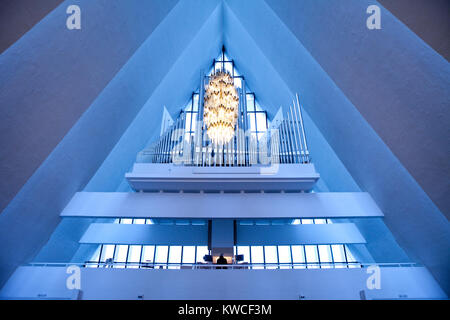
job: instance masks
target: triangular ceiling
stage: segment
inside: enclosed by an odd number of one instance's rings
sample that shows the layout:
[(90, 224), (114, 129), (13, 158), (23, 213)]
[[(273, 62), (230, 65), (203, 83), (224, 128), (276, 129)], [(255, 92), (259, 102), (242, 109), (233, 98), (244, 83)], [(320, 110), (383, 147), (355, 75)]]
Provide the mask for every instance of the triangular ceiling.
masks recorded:
[[(164, 104), (172, 114), (179, 109), (198, 85), (201, 70), (205, 70), (224, 44), (263, 106), (273, 115), (280, 105), (288, 106), (296, 92), (300, 93), (305, 111), (305, 122), (313, 159), (322, 177), (322, 190), (339, 191), (369, 191), (385, 214), (386, 223), (409, 255), (425, 263), (441, 283), (446, 283), (450, 233), (447, 220), (390, 149), (399, 150), (395, 144), (388, 147), (373, 128), (378, 122), (368, 114), (369, 124), (361, 107), (367, 102), (361, 96), (383, 94), (377, 87), (380, 83), (400, 90), (399, 102), (407, 93), (384, 73), (370, 88), (350, 86), (344, 76), (352, 67), (384, 65), (369, 50), (386, 53), (386, 40), (396, 40), (403, 36), (407, 42), (402, 48), (412, 55), (417, 48), (428, 57), (427, 66), (432, 65), (430, 76), (438, 86), (430, 93), (414, 83), (416, 89), (434, 102), (437, 111), (448, 96), (442, 89), (448, 81), (448, 75), (436, 74), (435, 69), (448, 67), (390, 14), (383, 10), (385, 25), (394, 29), (373, 35), (370, 43), (360, 40), (369, 37), (358, 11), (363, 15), (369, 2), (364, 0), (342, 11), (337, 3), (316, 5), (316, 1), (303, 1), (300, 5), (293, 1), (214, 1), (179, 1), (128, 59), (30, 179), (0, 217), (0, 227), (8, 229), (22, 221), (21, 229), (29, 232), (28, 247), (22, 250), (5, 250), (5, 257), (11, 267), (33, 256), (47, 239), (59, 220), (59, 213), (73, 194), (84, 188), (88, 191), (109, 191), (126, 190), (123, 175), (133, 163), (136, 155), (149, 141), (158, 135), (161, 116)], [(64, 3), (33, 29), (38, 38), (42, 39), (55, 19), (55, 12), (65, 9)], [(78, 241), (78, 234), (67, 235), (57, 231), (59, 247)], [(418, 71), (405, 71), (404, 67), (390, 64), (390, 68), (415, 78)], [(394, 103), (391, 95), (384, 100), (377, 97), (376, 104)], [(343, 54), (351, 55), (344, 49), (360, 51), (352, 54), (353, 61), (345, 60)], [(95, 12), (100, 9), (86, 1), (80, 3)], [(2, 238), (2, 242), (14, 244), (20, 239)], [(57, 249), (50, 240), (48, 257)], [(133, 28), (125, 9), (123, 19)], [(339, 31), (338, 23), (343, 23), (347, 32)], [(15, 50), (14, 46), (5, 52), (6, 56)], [(325, 46), (334, 38), (334, 47)], [(358, 74), (357, 80), (371, 75)], [(345, 66), (344, 70), (338, 70), (342, 60)], [(326, 26), (338, 29), (322, 31)], [(71, 50), (67, 42), (62, 49)], [(67, 230), (62, 223), (58, 229)], [(321, 38), (314, 38), (317, 31)], [(361, 41), (356, 43), (352, 35)]]

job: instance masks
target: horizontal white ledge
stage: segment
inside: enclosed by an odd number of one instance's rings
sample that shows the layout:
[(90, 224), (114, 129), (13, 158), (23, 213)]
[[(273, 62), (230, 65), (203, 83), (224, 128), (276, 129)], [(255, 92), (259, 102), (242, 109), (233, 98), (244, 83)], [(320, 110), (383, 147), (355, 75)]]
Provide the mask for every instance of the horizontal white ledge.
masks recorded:
[(132, 188), (138, 191), (175, 191), (179, 190), (192, 191), (236, 191), (263, 190), (267, 191), (278, 190), (311, 190), (320, 176), (316, 171), (313, 163), (303, 164), (278, 164), (270, 166), (235, 167), (200, 167), (169, 164), (141, 163), (135, 163), (132, 172), (126, 174), (125, 176)]
[(353, 223), (337, 223), (335, 224), (315, 224), (293, 225), (274, 225), (266, 226), (254, 225), (250, 226), (240, 225), (237, 226), (237, 245), (297, 245), (330, 244), (357, 244), (366, 243), (366, 241), (357, 228)]
[[(234, 300), (241, 299), (248, 300), (287, 299), (298, 300), (300, 294), (307, 299), (361, 299), (360, 291), (364, 289), (367, 299), (398, 299), (400, 295), (413, 299), (446, 299), (447, 297), (427, 269), (423, 267), (388, 267), (380, 269), (381, 288), (377, 290), (367, 290), (368, 273), (366, 268), (312, 269), (230, 270), (216, 270), (128, 269), (100, 268), (81, 268), (82, 290), (81, 299), (125, 299), (137, 299), (141, 295), (145, 299), (216, 300), (230, 299)], [(74, 299), (74, 290), (68, 289), (66, 284), (68, 278), (67, 267), (44, 267), (22, 266), (17, 268), (0, 291), (0, 299), (43, 299), (47, 298)]]
[(83, 244), (101, 244), (154, 245), (208, 245), (208, 226), (178, 225), (152, 225), (101, 223), (92, 223), (82, 237), (79, 242)]
[(220, 218), (244, 219), (273, 218), (340, 218), (363, 217), (380, 217), (384, 215), (368, 193), (222, 193), (128, 193), (80, 192), (75, 194), (61, 214), (62, 217), (130, 218), (199, 218), (203, 219)]

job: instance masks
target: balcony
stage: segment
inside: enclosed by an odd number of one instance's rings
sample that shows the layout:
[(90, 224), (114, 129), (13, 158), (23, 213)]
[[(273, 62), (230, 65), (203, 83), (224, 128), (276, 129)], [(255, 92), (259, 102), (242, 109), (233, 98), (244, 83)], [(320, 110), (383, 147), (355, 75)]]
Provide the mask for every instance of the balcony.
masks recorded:
[(260, 166), (238, 167), (232, 166), (206, 167), (186, 166), (171, 164), (145, 163), (135, 163), (132, 172), (126, 174), (126, 178), (133, 189), (137, 191), (177, 191), (181, 190), (186, 191), (232, 191), (236, 192), (243, 191), (299, 191), (312, 189), (319, 177), (312, 163), (302, 164), (279, 164), (271, 166)]
[(307, 299), (442, 299), (447, 297), (425, 267), (409, 264), (377, 264), (380, 268), (380, 289), (368, 289), (367, 281), (371, 274), (364, 264), (359, 268), (293, 269), (272, 269), (266, 270), (245, 269), (240, 265), (218, 270), (194, 268), (174, 270), (168, 269), (158, 269), (80, 268), (81, 290), (71, 290), (67, 288), (66, 283), (68, 277), (67, 268), (70, 264), (42, 264), (19, 267), (0, 292), (1, 299), (137, 299), (250, 299), (285, 299), (290, 300)]
[(254, 133), (248, 123), (245, 103), (240, 103), (238, 120), (233, 137), (226, 144), (217, 144), (210, 140), (207, 134), (206, 127), (202, 120), (202, 112), (199, 113), (200, 120), (196, 124), (192, 123), (191, 113), (182, 111), (174, 123), (166, 129), (156, 141), (138, 154), (132, 170), (124, 176), (135, 191), (204, 191), (208, 192), (221, 191), (227, 192), (284, 191), (310, 191), (320, 177), (311, 161), (299, 104), (291, 109), (283, 116), (281, 108), (269, 127), (264, 127), (264, 131)]

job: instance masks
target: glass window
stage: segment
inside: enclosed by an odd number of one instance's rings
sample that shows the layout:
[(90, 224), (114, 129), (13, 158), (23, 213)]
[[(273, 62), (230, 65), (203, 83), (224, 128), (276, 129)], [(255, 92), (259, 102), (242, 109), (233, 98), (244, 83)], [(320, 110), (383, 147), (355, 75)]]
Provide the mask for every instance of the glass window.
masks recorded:
[(146, 219), (146, 224), (154, 224), (154, 223), (152, 219)]
[(140, 262), (142, 246), (138, 245), (130, 245), (129, 248), (128, 257), (127, 262), (132, 264), (127, 264), (127, 268), (139, 268), (138, 262), (139, 263)]
[(249, 131), (256, 132), (256, 121), (255, 114), (254, 112), (250, 112), (249, 114), (248, 112), (248, 125), (250, 129), (251, 130)]
[(345, 244), (345, 249), (348, 263), (349, 262), (356, 262), (356, 260), (353, 255), (349, 249), (350, 248), (346, 245)]
[(142, 251), (142, 260), (140, 261), (147, 263), (153, 263), (154, 261), (155, 246), (151, 245), (144, 245)]
[(346, 266), (346, 261), (344, 249), (343, 245), (331, 245), (334, 263), (335, 263), (335, 268), (345, 268)]
[(121, 219), (120, 223), (123, 224), (132, 224), (133, 219)]
[(198, 111), (199, 95), (200, 94), (194, 94), (193, 97), (193, 103), (194, 111)]
[(312, 219), (302, 219), (302, 224), (314, 224), (314, 220)]
[(317, 248), (317, 246), (313, 245), (305, 245), (306, 259), (307, 264), (308, 262), (308, 268), (319, 268), (319, 263), (318, 265), (319, 260)]
[(347, 245), (345, 245), (345, 251), (348, 264), (348, 267), (351, 268), (359, 268), (361, 267), (359, 263), (358, 264), (356, 259)]
[(243, 255), (243, 263), (250, 263), (250, 251), (249, 246), (238, 246), (237, 249), (237, 254), (242, 255)]
[(323, 268), (328, 268), (332, 267), (331, 263), (333, 262), (332, 256), (331, 249), (330, 245), (319, 245), (318, 248), (320, 259), (322, 269)]
[[(155, 263), (159, 264), (163, 264), (167, 263), (168, 255), (168, 246), (156, 246), (155, 257)], [(157, 267), (159, 268), (160, 266), (158, 265)]]
[(218, 61), (216, 63), (215, 61), (214, 71), (216, 72), (222, 70), (222, 63)]
[(191, 117), (192, 113), (190, 112), (186, 112), (186, 119), (185, 128), (185, 132), (190, 132), (191, 130)]
[(146, 220), (147, 219), (134, 219), (133, 223), (136, 224), (145, 224)]
[(246, 95), (247, 108), (247, 112), (250, 111), (255, 111), (255, 106), (254, 95), (250, 93)]
[(297, 225), (301, 224), (301, 219), (294, 219), (292, 223), (293, 225)]
[(286, 222), (284, 220), (280, 219), (275, 219), (277, 220), (271, 220), (270, 223), (272, 225), (286, 225)]
[(196, 129), (197, 113), (192, 113), (192, 117), (191, 130), (189, 131), (194, 132), (196, 131)]
[(276, 269), (277, 267), (275, 264), (278, 264), (277, 249), (277, 247), (275, 246), (264, 246), (265, 262), (267, 264), (273, 264), (275, 265), (266, 265), (266, 268), (269, 269)]
[(115, 245), (103, 245), (102, 254), (101, 252), (101, 257), (100, 261), (103, 262), (110, 258), (113, 258), (114, 255)]
[(262, 264), (264, 263), (264, 258), (263, 247), (261, 246), (251, 246), (251, 258), (252, 264), (261, 264), (261, 266), (254, 266), (253, 269), (260, 269), (264, 268)]
[(317, 224), (326, 224), (326, 219), (314, 219), (314, 223)]
[(190, 221), (185, 219), (177, 219), (175, 222), (176, 225), (190, 225)]
[(199, 263), (203, 263), (205, 262), (203, 258), (205, 255), (209, 255), (209, 251), (207, 246), (197, 246), (196, 262)]
[(238, 77), (235, 77), (234, 80), (234, 86), (238, 88), (242, 88), (242, 78)]
[[(169, 261), (168, 259), (169, 264), (177, 264), (181, 263), (182, 246), (170, 246), (169, 255)], [(179, 266), (169, 265), (169, 269), (179, 269)]]
[(98, 245), (94, 253), (89, 261), (94, 262), (98, 262), (100, 257), (100, 252), (102, 248), (102, 245)]
[(304, 264), (306, 260), (305, 261), (305, 256), (304, 247), (301, 245), (291, 245), (293, 264), (297, 263), (300, 265), (294, 265), (294, 268), (305, 268), (305, 266)]
[(115, 264), (114, 267), (117, 268), (125, 268), (125, 264), (127, 260), (128, 249), (128, 245), (117, 245), (116, 248), (115, 252), (115, 256), (114, 260)]
[(98, 263), (100, 258), (100, 253), (102, 250), (102, 245), (98, 245), (95, 251), (89, 260), (88, 261), (92, 264), (86, 264), (86, 267), (95, 268), (96, 268), (98, 267)]
[(266, 118), (266, 113), (264, 112), (258, 112), (256, 113), (255, 114), (256, 118), (257, 130), (258, 132), (262, 131), (266, 131), (267, 127)]
[[(289, 265), (292, 261), (291, 256), (291, 250), (290, 246), (284, 245), (282, 246), (278, 246), (278, 255), (279, 261), (281, 264), (285, 263), (289, 263)], [(288, 265), (284, 265), (286, 266), (280, 266), (280, 268), (289, 268), (292, 266)]]
[(184, 246), (183, 248), (182, 263), (195, 263), (195, 246)]
[(233, 77), (233, 63), (231, 62), (226, 62), (224, 63), (225, 71), (229, 72)]
[(194, 225), (206, 225), (206, 221), (204, 220), (199, 220), (195, 219), (194, 221), (193, 219), (191, 224)]

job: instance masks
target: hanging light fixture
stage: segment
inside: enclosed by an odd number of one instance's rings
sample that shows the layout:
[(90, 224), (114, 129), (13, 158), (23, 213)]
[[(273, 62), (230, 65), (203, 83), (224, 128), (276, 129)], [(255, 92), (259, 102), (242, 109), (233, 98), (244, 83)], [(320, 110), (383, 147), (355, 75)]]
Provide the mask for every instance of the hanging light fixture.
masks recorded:
[(206, 123), (208, 137), (215, 143), (220, 144), (224, 144), (229, 142), (233, 138), (238, 115), (238, 109), (239, 99), (237, 91), (234, 85), (232, 76), (228, 72), (219, 71), (211, 75), (209, 83), (205, 91), (204, 104), (204, 112), (203, 117), (205, 125)]

